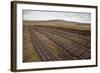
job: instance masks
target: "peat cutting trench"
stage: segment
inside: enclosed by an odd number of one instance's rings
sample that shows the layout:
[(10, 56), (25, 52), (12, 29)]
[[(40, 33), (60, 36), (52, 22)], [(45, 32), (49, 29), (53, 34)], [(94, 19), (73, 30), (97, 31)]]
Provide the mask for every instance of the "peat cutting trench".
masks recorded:
[[(26, 43), (24, 40), (23, 59), (23, 62), (31, 62), (48, 61), (54, 61), (71, 60), (75, 60), (90, 59), (91, 57), (91, 42), (90, 33), (89, 35), (87, 31), (85, 31), (77, 30), (77, 32), (73, 32), (74, 30), (73, 31), (60, 29), (60, 28), (49, 27), (43, 26), (25, 26), (24, 33), (25, 34), (29, 36), (27, 39), (24, 35), (25, 40), (28, 40), (30, 43)], [(31, 43), (31, 47), (27, 47), (27, 49), (24, 45), (26, 44), (29, 44)], [(81, 34), (82, 32), (83, 34), (83, 35)], [(28, 34), (25, 33), (27, 32)], [(85, 33), (87, 34), (84, 34)], [(29, 50), (31, 51), (28, 51)], [(32, 52), (33, 51), (35, 52)]]

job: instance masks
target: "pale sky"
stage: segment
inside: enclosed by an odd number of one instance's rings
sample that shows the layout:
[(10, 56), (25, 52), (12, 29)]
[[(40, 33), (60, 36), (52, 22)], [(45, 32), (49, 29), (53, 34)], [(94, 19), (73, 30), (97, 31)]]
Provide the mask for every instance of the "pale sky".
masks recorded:
[(91, 23), (91, 14), (90, 13), (86, 13), (72, 12), (61, 12), (55, 11), (57, 12), (51, 11), (35, 11), (27, 10), (23, 10), (23, 20), (32, 21), (45, 20), (60, 20), (71, 21), (76, 22), (87, 23)]

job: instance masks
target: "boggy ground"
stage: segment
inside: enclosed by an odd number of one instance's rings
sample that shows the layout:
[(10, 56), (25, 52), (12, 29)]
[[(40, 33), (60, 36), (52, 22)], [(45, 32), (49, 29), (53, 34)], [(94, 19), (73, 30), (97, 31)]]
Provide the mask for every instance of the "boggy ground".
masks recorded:
[(90, 59), (91, 57), (91, 45), (90, 47), (91, 43), (91, 37), (90, 39), (91, 35), (90, 24), (84, 23), (69, 22), (57, 20), (53, 20), (49, 21), (24, 21), (23, 24), (24, 22), (23, 31), (23, 62), (32, 62), (49, 61), (53, 61), (70, 60), (75, 60), (86, 59)]

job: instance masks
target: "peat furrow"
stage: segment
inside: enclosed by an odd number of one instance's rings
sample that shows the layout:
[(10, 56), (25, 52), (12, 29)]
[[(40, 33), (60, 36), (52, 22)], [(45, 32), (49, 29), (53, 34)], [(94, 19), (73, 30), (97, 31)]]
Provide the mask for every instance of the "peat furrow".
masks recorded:
[(31, 28), (29, 28), (30, 33), (31, 35), (31, 39), (33, 40), (31, 40), (35, 47), (36, 47), (35, 51), (36, 50), (40, 57), (42, 61), (49, 61), (54, 60), (52, 61), (57, 60), (50, 52), (50, 50), (49, 52), (46, 46), (45, 48), (45, 46), (40, 40), (35, 33), (35, 32), (36, 31)]
[[(40, 30), (38, 29), (39, 32), (46, 35), (47, 37), (59, 46), (63, 49), (67, 51), (66, 52), (70, 54), (71, 56), (76, 57), (78, 58), (76, 59), (90, 59), (90, 51), (88, 54), (87, 51), (83, 51), (82, 52), (81, 54), (80, 52), (82, 51), (79, 52), (77, 52), (77, 50), (81, 50), (82, 50), (82, 49), (75, 47), (74, 47), (67, 45), (67, 42), (62, 42), (62, 40), (56, 37), (57, 35), (50, 33), (46, 31)], [(84, 52), (85, 52), (89, 55), (86, 56), (82, 56), (83, 53), (86, 54)]]
[[(44, 44), (47, 48), (53, 55), (57, 60), (71, 60), (76, 59), (76, 58), (70, 55), (66, 52), (65, 51), (65, 50), (60, 47), (53, 42), (53, 41), (49, 39), (48, 41), (52, 41), (52, 43), (49, 42), (49, 44), (50, 44), (55, 47), (54, 49), (58, 50), (59, 52), (56, 56), (55, 53), (57, 51), (53, 51), (49, 50), (53, 48), (50, 47), (49, 48), (47, 44), (46, 46), (46, 41), (45, 40), (41, 40), (42, 44)], [(42, 35), (44, 35), (46, 37), (43, 33)], [(47, 36), (47, 38), (48, 38), (48, 37)]]
[[(77, 34), (70, 32), (60, 30), (60, 29), (48, 28), (41, 26), (43, 27), (38, 27), (40, 28), (44, 28), (48, 30), (52, 30), (66, 35), (78, 37), (79, 39), (86, 40), (91, 40), (89, 39), (90, 37)], [(37, 26), (36, 28), (38, 28)], [(67, 28), (66, 27), (66, 29), (67, 29)]]
[(55, 34), (67, 39), (71, 40), (73, 44), (74, 43), (77, 47), (77, 45), (80, 45), (81, 48), (89, 52), (90, 52), (90, 47), (91, 49), (90, 45), (90, 42), (88, 41), (87, 43), (87, 40), (80, 39), (76, 37), (69, 35), (63, 34), (59, 32), (53, 30), (47, 29), (43, 29), (39, 28), (42, 30), (49, 32), (53, 34)]

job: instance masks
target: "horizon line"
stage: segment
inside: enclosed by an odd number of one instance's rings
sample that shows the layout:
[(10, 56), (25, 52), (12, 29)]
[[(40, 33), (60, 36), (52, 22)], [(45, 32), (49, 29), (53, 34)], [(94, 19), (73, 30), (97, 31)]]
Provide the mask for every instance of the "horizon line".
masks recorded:
[(91, 22), (85, 22), (73, 21), (61, 20), (63, 19), (59, 20), (61, 19), (57, 19), (53, 20), (22, 20), (25, 21), (29, 21), (38, 22), (39, 21), (44, 22), (48, 21), (46, 22), (51, 21), (60, 21), (71, 22), (78, 23), (82, 23), (91, 24)]

